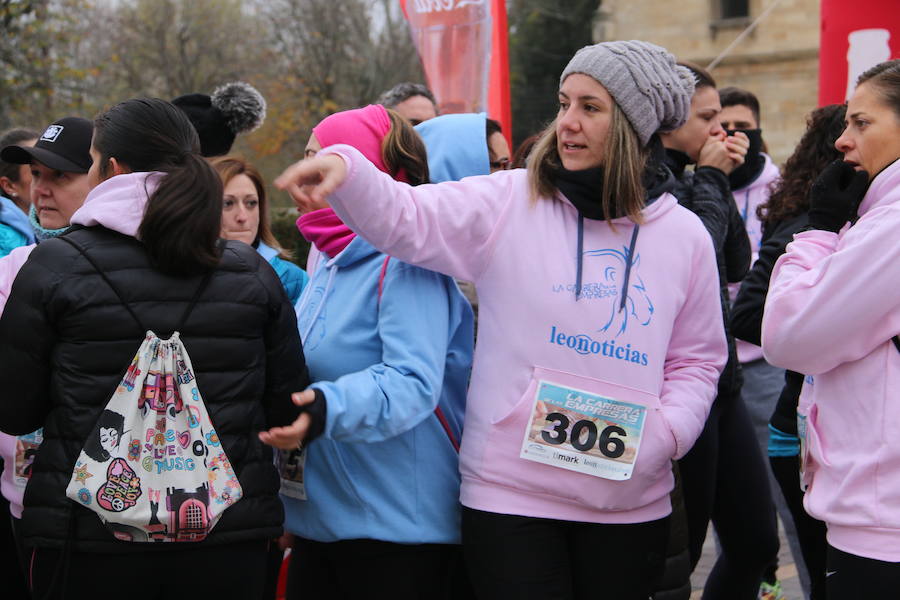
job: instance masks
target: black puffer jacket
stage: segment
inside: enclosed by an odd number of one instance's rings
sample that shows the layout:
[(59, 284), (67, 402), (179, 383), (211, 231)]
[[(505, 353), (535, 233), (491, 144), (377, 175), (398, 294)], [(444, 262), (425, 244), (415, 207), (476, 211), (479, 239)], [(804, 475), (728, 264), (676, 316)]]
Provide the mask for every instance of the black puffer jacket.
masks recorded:
[(723, 317), (730, 355), (719, 380), (717, 402), (734, 396), (740, 389), (743, 382), (733, 336), (730, 330), (728, 283), (740, 282), (749, 270), (752, 256), (750, 244), (744, 224), (731, 193), (727, 176), (721, 170), (711, 167), (700, 167), (694, 173), (685, 170), (689, 160), (688, 155), (669, 148), (666, 153), (666, 164), (675, 175), (676, 185), (672, 192), (680, 204), (695, 213), (701, 220), (712, 238), (719, 268)]
[[(67, 499), (65, 491), (80, 450), (142, 341), (144, 332), (91, 264), (74, 247), (59, 239), (39, 244), (19, 273), (0, 321), (0, 380), (7, 391), (0, 403), (0, 429), (18, 435), (44, 426), (44, 439), (33, 465), (33, 474), (25, 493), (22, 531), (28, 545), (61, 548), (70, 535), (77, 552), (125, 552), (180, 547), (185, 544), (125, 543), (115, 540), (93, 512)], [(208, 545), (277, 537), (282, 531), (283, 511), (278, 495), (279, 479), (273, 464), (273, 450), (260, 442), (256, 434), (264, 428), (291, 423), (299, 412), (291, 402), (289, 393), (306, 388), (309, 382), (292, 308), (275, 272), (250, 246), (230, 241), (224, 245), (222, 258), (180, 334), (192, 361), (198, 385), (214, 425), (243, 489), (243, 498), (225, 512), (207, 539), (199, 544)], [(172, 333), (203, 278), (169, 277), (150, 267), (144, 246), (133, 238), (101, 227), (75, 229), (66, 235), (80, 244), (121, 292), (144, 326), (165, 338)]]

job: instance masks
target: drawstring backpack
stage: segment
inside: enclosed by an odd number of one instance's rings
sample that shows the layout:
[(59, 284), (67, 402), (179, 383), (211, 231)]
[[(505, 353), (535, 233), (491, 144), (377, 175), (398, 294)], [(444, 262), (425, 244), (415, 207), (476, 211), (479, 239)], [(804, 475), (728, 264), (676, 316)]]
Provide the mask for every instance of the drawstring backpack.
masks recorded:
[(242, 497), (242, 488), (213, 426), (197, 385), (190, 358), (179, 334), (213, 272), (206, 273), (170, 338), (162, 339), (146, 328), (112, 282), (80, 245), (66, 237), (60, 237), (79, 251), (110, 287), (145, 335), (144, 339), (81, 450), (66, 490), (67, 497), (96, 513), (117, 539), (135, 542), (168, 542), (201, 541), (208, 535), (226, 509)]

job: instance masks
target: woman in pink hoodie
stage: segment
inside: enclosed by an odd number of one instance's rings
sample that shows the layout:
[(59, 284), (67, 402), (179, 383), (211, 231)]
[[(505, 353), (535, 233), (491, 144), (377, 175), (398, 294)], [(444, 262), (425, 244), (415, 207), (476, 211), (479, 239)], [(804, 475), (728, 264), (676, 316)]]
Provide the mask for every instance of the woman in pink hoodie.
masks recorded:
[(878, 64), (862, 75), (847, 108), (846, 129), (834, 146), (844, 154), (844, 161), (832, 163), (823, 171), (810, 192), (809, 230), (797, 234), (773, 269), (762, 325), (762, 341), (766, 358), (772, 363), (806, 375), (798, 413), (806, 510), (827, 524), (826, 596), (843, 600), (896, 598), (900, 580), (900, 409), (896, 403), (900, 377), (900, 298), (897, 294), (897, 281), (900, 276), (900, 159), (900, 59)]
[(655, 132), (680, 126), (687, 116), (695, 81), (664, 49), (641, 41), (602, 43), (579, 50), (561, 75), (558, 117), (538, 141), (526, 170), (511, 170), (445, 183), (412, 187), (389, 178), (349, 145), (333, 145), (288, 169), (276, 183), (296, 194), (328, 199), (340, 219), (378, 248), (406, 262), (474, 282), (481, 302), (478, 339), (468, 397), (460, 459), (463, 544), (469, 571), (480, 598), (614, 598), (647, 600), (664, 562), (673, 480), (670, 461), (685, 454), (702, 430), (726, 355), (713, 246), (701, 222), (671, 196), (672, 174), (661, 165), (662, 146)]

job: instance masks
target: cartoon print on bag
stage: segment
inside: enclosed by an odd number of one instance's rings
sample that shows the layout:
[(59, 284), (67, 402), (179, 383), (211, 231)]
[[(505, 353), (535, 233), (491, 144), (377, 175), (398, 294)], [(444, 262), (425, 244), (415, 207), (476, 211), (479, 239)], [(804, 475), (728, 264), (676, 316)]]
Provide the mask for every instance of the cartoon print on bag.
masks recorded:
[(185, 384), (189, 383), (194, 380), (194, 376), (190, 369), (188, 369), (186, 364), (183, 359), (179, 358), (176, 362), (176, 372), (177, 380), (179, 384)]
[(128, 451), (128, 459), (133, 462), (139, 460), (141, 453), (141, 440), (132, 438), (129, 444)]
[(207, 443), (211, 446), (216, 447), (220, 447), (220, 441), (217, 434), (215, 430), (210, 430), (210, 432), (206, 434), (205, 439), (206, 437)]
[(224, 452), (221, 452), (209, 460), (208, 474), (210, 483), (216, 481), (220, 474), (227, 478), (225, 485), (221, 494), (217, 493), (215, 486), (210, 489), (210, 495), (218, 504), (231, 505), (239, 499), (241, 494), (240, 484), (235, 476), (230, 462)]
[(156, 371), (149, 371), (146, 377), (142, 392), (138, 399), (138, 406), (144, 416), (152, 409), (159, 415), (163, 415), (173, 419), (183, 408), (183, 403), (173, 375), (169, 373), (160, 373)]
[(136, 354), (132, 362), (127, 369), (125, 376), (122, 381), (118, 390), (117, 390), (120, 394), (122, 387), (128, 391), (133, 391), (136, 378), (141, 374), (141, 370), (138, 367), (138, 361), (139, 355)]
[(193, 492), (188, 492), (182, 489), (167, 488), (166, 506), (169, 513), (169, 527), (168, 536), (178, 541), (200, 541), (206, 537), (209, 526), (209, 485), (205, 483)]
[(107, 481), (96, 492), (97, 503), (103, 508), (112, 512), (121, 512), (135, 505), (142, 494), (140, 487), (140, 479), (123, 458), (115, 458), (107, 469)]
[(148, 498), (151, 512), (151, 516), (147, 528), (149, 538), (153, 541), (165, 541), (168, 536), (168, 531), (166, 525), (160, 521), (158, 514), (160, 501), (160, 490), (150, 488), (148, 491)]
[(112, 454), (119, 446), (124, 427), (124, 416), (108, 409), (104, 409), (93, 432), (85, 442), (84, 451), (87, 456), (96, 461), (102, 463), (106, 462), (111, 458)]
[(74, 469), (75, 481), (85, 484), (88, 478), (93, 477), (93, 475), (87, 471), (87, 465), (80, 462), (76, 463), (82, 466), (78, 466)]
[(86, 506), (91, 504), (92, 498), (90, 491), (86, 488), (81, 488), (78, 492), (78, 497), (80, 502)]
[[(625, 283), (625, 274), (628, 263), (628, 249), (623, 246), (623, 250), (603, 249), (584, 252), (586, 257), (607, 258), (603, 262), (607, 263), (602, 269), (602, 277), (605, 289), (614, 288), (616, 293), (608, 295), (611, 308), (609, 319), (596, 331), (611, 333), (616, 337), (625, 332), (630, 324), (648, 326), (655, 311), (653, 303), (648, 294), (646, 286), (637, 272), (642, 257), (637, 253), (631, 262), (631, 269), (629, 273), (627, 290), (620, 289)], [(625, 293), (625, 307), (621, 307), (621, 293)]]
[(15, 457), (14, 480), (16, 485), (24, 488), (30, 478), (32, 471), (32, 466), (43, 438), (43, 430), (39, 429), (29, 434), (17, 436), (16, 441)]
[[(199, 408), (195, 405), (188, 405), (188, 424), (191, 429), (197, 428), (200, 424), (200, 413)], [(192, 391), (192, 399), (195, 404), (199, 402), (199, 392), (196, 387)]]

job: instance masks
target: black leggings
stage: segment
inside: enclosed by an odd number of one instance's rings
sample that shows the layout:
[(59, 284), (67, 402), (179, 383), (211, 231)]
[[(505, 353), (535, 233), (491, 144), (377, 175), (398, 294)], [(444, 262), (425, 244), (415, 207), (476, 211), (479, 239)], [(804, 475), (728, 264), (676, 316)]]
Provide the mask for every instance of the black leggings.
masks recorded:
[(825, 600), (826, 535), (826, 524), (810, 516), (803, 507), (804, 494), (799, 485), (799, 456), (779, 457), (769, 456), (769, 462), (793, 519), (804, 562), (810, 577), (810, 600)]
[(368, 598), (390, 598), (394, 600), (454, 600), (471, 598), (471, 591), (468, 587), (460, 546), (436, 544), (409, 545), (369, 539), (344, 540), (326, 543), (299, 538), (295, 539), (289, 564), (286, 596), (287, 600), (326, 598), (332, 600)]
[(463, 548), (471, 580), (478, 598), (484, 600), (511, 598), (518, 600), (595, 600), (599, 598), (614, 598), (618, 600), (647, 600), (661, 574), (669, 531), (668, 517), (652, 522), (632, 524), (596, 524), (526, 517), (485, 512), (464, 507), (462, 518)]
[(219, 598), (256, 599), (260, 597), (265, 581), (268, 541), (260, 540), (212, 546), (198, 546), (192, 543), (168, 544), (169, 548), (143, 552), (109, 553), (71, 552), (66, 557), (63, 550), (39, 548), (33, 551), (31, 576), (32, 594), (35, 599), (65, 599), (121, 597), (130, 600), (165, 600), (171, 598)]
[(828, 599), (841, 600), (896, 600), (900, 588), (900, 562), (888, 562), (856, 556), (837, 549), (829, 545), (827, 551), (826, 589)]
[(18, 520), (10, 514), (8, 502), (0, 496), (0, 543), (3, 559), (0, 559), (0, 584), (2, 591), (0, 597), (7, 598), (17, 598), (26, 600), (30, 597), (26, 584), (25, 554), (20, 537), (16, 535), (16, 529), (15, 525)]
[(689, 530), (689, 545), (692, 571), (699, 562), (710, 519), (714, 526), (722, 549), (704, 586), (703, 600), (756, 600), (765, 568), (772, 563), (779, 551), (776, 514), (764, 461), (743, 401), (739, 394), (732, 398), (717, 398), (701, 435), (691, 450), (679, 462)]

